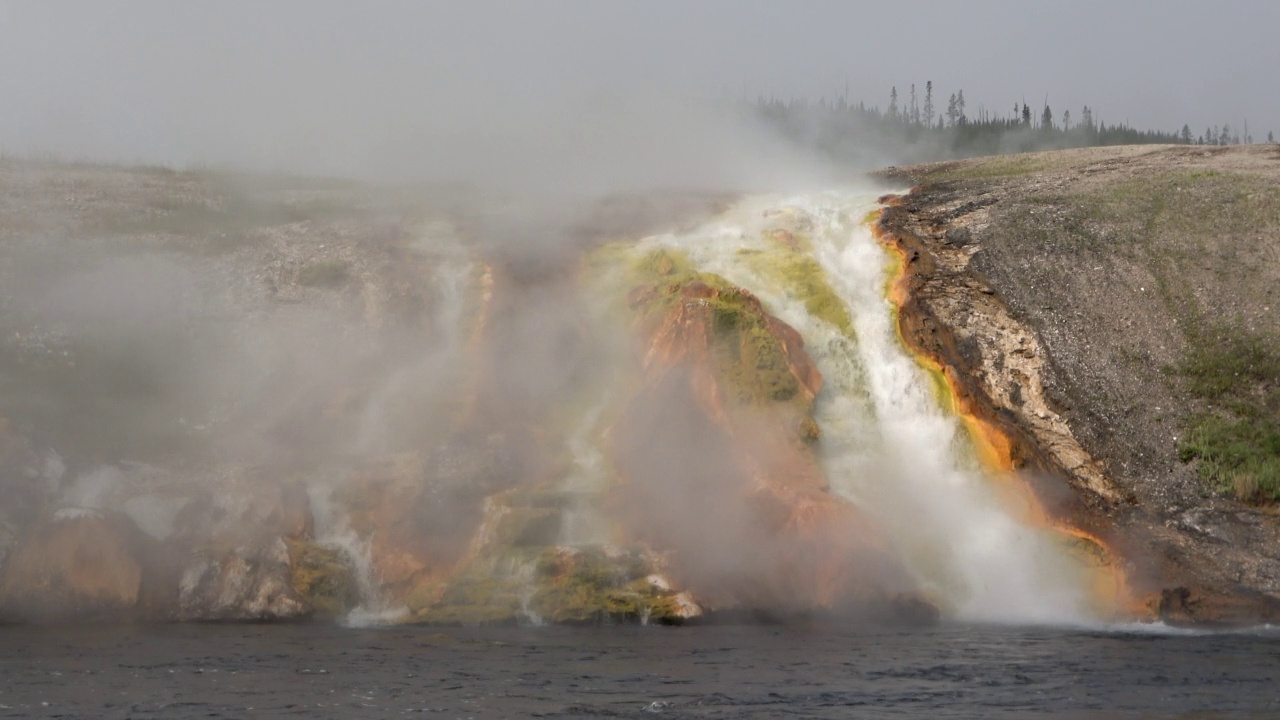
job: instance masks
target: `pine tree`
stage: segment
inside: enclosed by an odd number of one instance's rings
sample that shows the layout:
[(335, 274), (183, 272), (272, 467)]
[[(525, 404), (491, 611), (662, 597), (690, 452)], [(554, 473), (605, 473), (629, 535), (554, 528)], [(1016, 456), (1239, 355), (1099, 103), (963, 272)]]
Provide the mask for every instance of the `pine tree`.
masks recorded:
[(957, 98), (956, 94), (952, 93), (949, 98), (948, 107), (946, 113), (949, 126), (953, 127), (956, 125), (957, 115)]
[(1031, 112), (1028, 105), (1024, 102), (1022, 105), (1022, 113), (1021, 111), (1023, 125), (1030, 126), (1031, 122)]
[(896, 90), (896, 86), (893, 86), (891, 90), (890, 103), (888, 109), (888, 115), (890, 119), (896, 120), (898, 112), (897, 107), (898, 95)]
[(1181, 133), (1181, 139), (1184, 144), (1191, 144), (1192, 140), (1192, 136), (1191, 131), (1188, 124), (1184, 124)]
[(920, 117), (917, 102), (916, 86), (912, 82), (910, 89), (910, 118), (912, 124), (919, 124)]
[(1070, 128), (1071, 115), (1069, 110), (1064, 110), (1062, 118), (1063, 126), (1063, 130), (1067, 132)]
[(934, 114), (934, 110), (932, 98), (933, 84), (931, 80), (926, 82), (926, 91), (924, 107), (924, 113), (925, 125), (931, 127)]
[(965, 101), (962, 89), (958, 91), (956, 102), (957, 114), (958, 123), (963, 125), (966, 121), (965, 114)]
[(1049, 105), (1046, 103), (1041, 118), (1041, 129), (1048, 130), (1053, 128), (1053, 116)]

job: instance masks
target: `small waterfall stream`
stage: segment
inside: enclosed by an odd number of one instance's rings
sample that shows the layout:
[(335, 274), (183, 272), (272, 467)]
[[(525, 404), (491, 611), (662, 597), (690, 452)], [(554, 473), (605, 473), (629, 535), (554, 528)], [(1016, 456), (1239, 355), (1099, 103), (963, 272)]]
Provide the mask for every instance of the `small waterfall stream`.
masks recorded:
[(358, 587), (360, 602), (342, 620), (342, 624), (355, 627), (364, 627), (394, 622), (405, 614), (406, 608), (389, 606), (382, 598), (370, 553), (369, 540), (360, 538), (348, 524), (344, 516), (335, 508), (331, 498), (332, 488), (324, 485), (313, 485), (308, 488), (308, 495), (315, 523), (315, 540), (318, 545), (341, 550), (353, 563), (353, 575)]

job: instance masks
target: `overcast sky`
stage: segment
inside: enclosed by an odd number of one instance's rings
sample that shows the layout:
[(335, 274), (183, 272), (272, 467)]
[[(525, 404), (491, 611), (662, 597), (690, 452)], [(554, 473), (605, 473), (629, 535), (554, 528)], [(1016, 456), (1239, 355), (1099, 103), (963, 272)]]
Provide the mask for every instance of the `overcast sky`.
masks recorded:
[(131, 161), (234, 163), (336, 172), (370, 172), (397, 159), (446, 167), (497, 161), (472, 153), (478, 143), (514, 152), (536, 145), (550, 147), (527, 157), (540, 163), (568, 146), (599, 142), (594, 151), (665, 133), (652, 124), (713, 126), (681, 104), (689, 98), (747, 94), (835, 96), (848, 86), (852, 97), (884, 106), (890, 89), (933, 80), (940, 97), (963, 88), (971, 115), (982, 105), (1004, 114), (1022, 99), (1038, 110), (1046, 96), (1056, 115), (1089, 104), (1104, 121), (1167, 129), (1247, 122), (1256, 140), (1280, 129), (1280, 3), (1274, 0), (1006, 1), (755, 2), (744, 0), (605, 2), (340, 2), (324, 0), (126, 2), (33, 0), (0, 0), (0, 147), (9, 152), (45, 151), (78, 157)]

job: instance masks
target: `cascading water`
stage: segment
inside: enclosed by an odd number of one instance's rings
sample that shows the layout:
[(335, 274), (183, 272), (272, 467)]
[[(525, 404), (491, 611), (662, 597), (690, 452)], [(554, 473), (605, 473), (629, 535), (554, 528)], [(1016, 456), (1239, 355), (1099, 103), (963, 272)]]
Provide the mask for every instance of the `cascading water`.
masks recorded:
[(603, 401), (588, 409), (566, 441), (573, 466), (561, 489), (569, 495), (562, 517), (561, 544), (569, 546), (601, 545), (610, 542), (608, 521), (599, 510), (600, 497), (608, 490), (609, 477), (605, 465), (605, 457), (598, 438), (602, 415), (608, 403)]
[[(1089, 571), (1052, 531), (1023, 522), (1018, 508), (979, 465), (958, 419), (943, 411), (928, 375), (907, 353), (895, 332), (892, 306), (885, 296), (889, 259), (863, 219), (877, 208), (873, 195), (833, 192), (803, 196), (748, 199), (692, 233), (646, 238), (641, 248), (662, 245), (679, 248), (703, 271), (717, 274), (757, 295), (770, 311), (799, 331), (826, 382), (814, 409), (823, 431), (822, 458), (833, 489), (866, 509), (886, 527), (899, 554), (929, 594), (953, 617), (984, 621), (1057, 623), (1086, 621), (1092, 615)], [(788, 253), (807, 253), (817, 264), (779, 257), (778, 222), (797, 229), (783, 236)], [(847, 315), (814, 300), (814, 283), (837, 296)], [(778, 267), (785, 263), (826, 276), (822, 278), (788, 278)]]
[(319, 545), (340, 550), (353, 564), (353, 575), (358, 587), (360, 603), (350, 610), (342, 620), (343, 624), (355, 627), (363, 627), (390, 623), (400, 619), (407, 612), (405, 608), (389, 606), (382, 598), (370, 554), (368, 541), (359, 537), (331, 501), (332, 488), (328, 486), (314, 485), (307, 489), (315, 523), (315, 541)]
[(466, 394), (458, 391), (466, 386), (466, 347), (476, 322), (475, 301), (481, 295), (482, 265), (473, 258), (453, 229), (440, 223), (428, 224), (409, 250), (431, 268), (429, 285), (436, 290), (429, 329), (431, 335), (429, 347), (412, 361), (402, 364), (387, 375), (373, 391), (363, 411), (354, 448), (360, 455), (392, 450), (393, 428), (405, 424), (406, 417), (416, 417), (422, 407), (446, 408), (464, 404)]

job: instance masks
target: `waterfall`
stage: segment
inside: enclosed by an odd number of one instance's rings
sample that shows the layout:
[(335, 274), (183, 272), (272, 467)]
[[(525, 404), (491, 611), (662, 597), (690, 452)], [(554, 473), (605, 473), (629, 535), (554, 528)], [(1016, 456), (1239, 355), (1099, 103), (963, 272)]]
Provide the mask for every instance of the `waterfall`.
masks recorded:
[(321, 546), (340, 550), (351, 560), (354, 578), (358, 586), (360, 601), (342, 620), (342, 624), (353, 627), (364, 627), (392, 623), (403, 617), (408, 609), (401, 607), (391, 607), (382, 599), (367, 540), (361, 539), (347, 523), (346, 518), (336, 511), (330, 497), (333, 488), (322, 485), (312, 485), (307, 489), (315, 524), (315, 542)]
[(600, 499), (608, 488), (609, 478), (606, 470), (604, 453), (599, 442), (601, 416), (607, 406), (608, 398), (606, 393), (606, 397), (587, 410), (575, 426), (567, 440), (572, 466), (561, 487), (568, 497), (563, 515), (560, 544), (570, 546), (605, 545), (610, 539), (609, 525), (599, 508)]
[[(639, 251), (665, 245), (682, 250), (701, 271), (716, 273), (756, 294), (770, 311), (800, 332), (825, 381), (814, 410), (823, 432), (821, 454), (832, 489), (867, 510), (886, 528), (898, 553), (924, 589), (953, 618), (977, 621), (1063, 623), (1089, 620), (1092, 598), (1087, 568), (1052, 530), (1031, 525), (999, 483), (1018, 481), (993, 477), (980, 467), (962, 424), (942, 407), (927, 372), (907, 353), (895, 331), (893, 307), (885, 295), (890, 264), (888, 252), (877, 243), (865, 218), (878, 208), (874, 195), (855, 192), (834, 192), (794, 197), (749, 197), (711, 222), (688, 233), (653, 236), (640, 243)], [(779, 273), (780, 253), (805, 253), (817, 264), (783, 258), (795, 267), (810, 268), (825, 277), (808, 279), (837, 295), (847, 314), (829, 311), (815, 314), (802, 289)]]

